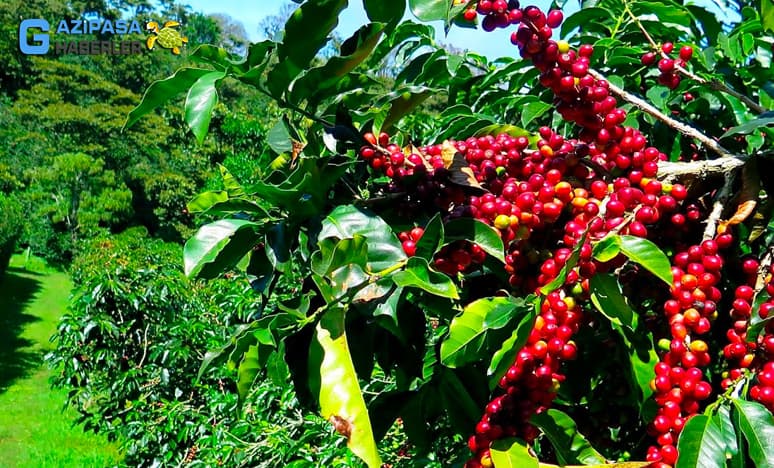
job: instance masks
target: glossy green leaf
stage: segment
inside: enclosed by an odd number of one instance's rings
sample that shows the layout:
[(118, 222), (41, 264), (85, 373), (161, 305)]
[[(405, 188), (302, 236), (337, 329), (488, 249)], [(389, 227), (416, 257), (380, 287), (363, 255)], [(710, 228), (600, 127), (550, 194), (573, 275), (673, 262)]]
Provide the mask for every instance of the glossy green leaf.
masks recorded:
[(200, 145), (206, 136), (214, 107), (217, 103), (218, 99), (216, 84), (226, 76), (225, 72), (219, 71), (211, 71), (198, 79), (190, 88), (185, 101), (185, 119)]
[(434, 94), (438, 94), (439, 90), (423, 86), (404, 86), (394, 92), (389, 94), (389, 108), (382, 124), (381, 131), (389, 131), (394, 124)]
[(335, 308), (325, 313), (317, 325), (310, 353), (310, 366), (316, 366), (310, 369), (319, 379), (318, 399), (321, 409), (322, 417), (331, 422), (339, 433), (346, 437), (348, 447), (371, 468), (380, 468), (381, 464), (373, 434), (367, 408), (359, 384), (350, 353), (344, 326), (345, 309)]
[(532, 138), (534, 136), (529, 131), (511, 124), (492, 124), (486, 126), (475, 132), (476, 136), (497, 134), (504, 133), (514, 137), (519, 137), (523, 136)]
[(244, 197), (246, 194), (243, 187), (235, 177), (230, 173), (226, 167), (221, 164), (218, 164), (218, 168), (220, 172), (221, 176), (223, 180), (223, 186), (227, 193), (229, 197)]
[(187, 204), (187, 208), (190, 213), (200, 213), (206, 211), (216, 204), (223, 203), (229, 200), (229, 194), (225, 191), (207, 191), (199, 194)]
[(539, 101), (535, 101), (527, 104), (522, 108), (521, 119), (521, 124), (526, 127), (534, 120), (549, 111), (552, 107), (550, 104)]
[(440, 214), (436, 214), (428, 223), (425, 227), (423, 235), (416, 244), (416, 251), (415, 256), (431, 261), (435, 253), (440, 249), (444, 242), (445, 232), (442, 220)]
[(284, 121), (280, 119), (269, 131), (266, 137), (267, 139), (267, 143), (274, 152), (278, 154), (286, 153), (291, 151), (293, 147), (291, 136)]
[(263, 367), (260, 363), (259, 348), (258, 344), (249, 347), (240, 364), (238, 369), (237, 388), (240, 401), (241, 403), (248, 394), (256, 377), (262, 368)]
[(321, 66), (310, 69), (293, 83), (291, 95), (293, 101), (298, 102), (311, 96), (318, 95), (331, 88), (345, 76), (368, 57), (382, 36), (385, 24), (379, 23), (371, 23), (362, 27), (357, 31), (341, 45), (341, 55), (333, 57)]
[(738, 426), (747, 442), (749, 457), (754, 463), (756, 468), (774, 468), (774, 416), (761, 404), (740, 399), (733, 399), (734, 414), (738, 422)]
[(252, 335), (255, 337), (255, 344), (248, 347), (244, 353), (237, 369), (237, 391), (241, 405), (249, 394), (253, 384), (260, 371), (264, 369), (269, 358), (275, 347), (274, 341), (269, 330), (264, 328), (255, 330)]
[(577, 266), (580, 258), (581, 248), (585, 243), (588, 235), (588, 231), (585, 231), (578, 242), (573, 249), (570, 255), (556, 277), (552, 281), (540, 288), (540, 293), (543, 295), (547, 295), (563, 286), (570, 271)]
[(448, 12), (451, 6), (451, 2), (448, 0), (409, 0), (409, 6), (412, 14), (420, 20), (425, 22), (441, 20), (446, 21)]
[(467, 305), (461, 314), (455, 317), (450, 324), (448, 337), (441, 344), (440, 352), (441, 362), (448, 367), (459, 367), (484, 358), (487, 349), (494, 344), (489, 342), (492, 337), (492, 332), (506, 327), (514, 318), (529, 315), (533, 309), (531, 304), (523, 298), (515, 298), (510, 297), (496, 297), (479, 299)]
[(406, 6), (406, 0), (393, 0), (389, 1), (379, 0), (363, 0), (363, 4), (368, 17), (372, 21), (376, 22), (389, 23), (400, 20), (404, 13)]
[(405, 262), (407, 258), (397, 237), (389, 226), (382, 219), (375, 215), (351, 205), (345, 205), (338, 207), (327, 216), (323, 222), (318, 238), (320, 240), (332, 237), (341, 239), (350, 238), (357, 234), (366, 238), (368, 247), (368, 257), (367, 270), (373, 274), (394, 267), (397, 263)]
[(680, 435), (677, 446), (679, 455), (674, 468), (692, 468), (702, 466), (725, 466), (725, 444), (721, 430), (713, 418), (700, 414), (692, 417), (687, 421)]
[(297, 67), (299, 71), (309, 64), (320, 49), (328, 40), (328, 36), (338, 24), (338, 15), (347, 5), (347, 0), (309, 0), (295, 10), (285, 25), (283, 42), (278, 46), (279, 62), (289, 62), (293, 67)]
[(621, 251), (618, 236), (614, 235), (609, 235), (594, 244), (592, 252), (593, 257), (603, 263), (607, 262), (615, 258)]
[(499, 233), (495, 228), (475, 219), (469, 218), (457, 218), (446, 223), (445, 228), (445, 240), (447, 243), (457, 240), (468, 240), (475, 243), (488, 254), (500, 261), (504, 263), (504, 245)]
[(123, 127), (125, 129), (130, 127), (146, 114), (162, 105), (179, 94), (187, 90), (202, 77), (213, 72), (209, 69), (191, 68), (187, 67), (180, 69), (171, 76), (162, 80), (158, 80), (154, 82), (147, 88), (139, 105), (132, 110), (128, 115)]
[(762, 0), (761, 3), (761, 10), (760, 15), (761, 19), (761, 23), (764, 29), (768, 31), (774, 32), (774, 2), (770, 1)]
[(744, 445), (741, 432), (736, 429), (732, 420), (732, 409), (730, 404), (721, 404), (718, 408), (716, 413), (712, 417), (721, 432), (724, 443), (724, 449), (727, 462), (726, 464), (728, 468), (744, 468), (745, 464), (745, 454), (741, 449)]
[(611, 274), (607, 273), (600, 273), (593, 276), (590, 281), (589, 288), (592, 302), (601, 313), (610, 320), (631, 330), (637, 329), (637, 316), (626, 301), (617, 278)]
[(259, 205), (251, 201), (240, 198), (230, 198), (227, 191), (208, 191), (200, 194), (187, 204), (187, 208), (190, 213), (205, 213), (211, 215), (220, 215), (238, 213), (248, 213), (265, 219), (269, 216), (265, 209)]
[(628, 235), (619, 236), (619, 244), (621, 252), (634, 262), (639, 264), (662, 280), (670, 286), (672, 285), (673, 279), (670, 262), (666, 255), (651, 241), (639, 237)]
[(490, 362), (487, 372), (489, 379), (489, 385), (490, 389), (494, 389), (500, 380), (506, 373), (508, 369), (513, 363), (518, 353), (526, 343), (533, 327), (541, 306), (542, 298), (531, 295), (523, 300), (530, 302), (530, 311), (521, 317), (509, 338), (504, 341), (500, 347), (494, 354)]
[(530, 454), (528, 447), (525, 442), (519, 439), (511, 438), (498, 440), (492, 443), (490, 450), (490, 455), (495, 468), (539, 468), (539, 460)]
[(254, 331), (260, 327), (259, 321), (254, 321), (250, 323), (237, 326), (228, 342), (219, 349), (207, 351), (201, 365), (196, 379), (201, 379), (205, 372), (210, 369), (227, 361), (232, 356), (238, 353), (240, 360), (246, 349), (257, 341)]
[(202, 226), (193, 237), (186, 242), (183, 253), (185, 274), (190, 277), (213, 278), (233, 266), (250, 251), (257, 241), (260, 225), (246, 220), (230, 219), (224, 219)]
[(532, 416), (531, 420), (548, 438), (554, 448), (558, 460), (561, 465), (574, 464), (592, 465), (597, 464), (605, 464), (606, 460), (588, 441), (577, 429), (577, 425), (569, 415), (557, 409), (549, 409), (546, 411)]
[(461, 429), (474, 426), (480, 418), (480, 408), (458, 375), (450, 369), (443, 369), (440, 373), (440, 380), (438, 384), (440, 395), (443, 399), (446, 410), (453, 421), (457, 421)]
[(411, 287), (421, 289), (431, 294), (452, 299), (458, 299), (459, 297), (455, 284), (447, 275), (431, 270), (426, 260), (418, 257), (411, 257), (408, 261), (404, 270), (396, 273), (392, 276), (393, 280), (397, 286), (406, 287)]
[(751, 120), (745, 123), (731, 128), (722, 135), (721, 134), (721, 138), (725, 138), (733, 135), (740, 134), (748, 134), (757, 130), (762, 127), (768, 126), (774, 123), (774, 117), (762, 117), (755, 119)]
[(367, 259), (367, 249), (366, 238), (356, 233), (352, 238), (338, 240), (334, 238), (321, 239), (320, 244), (320, 250), (314, 253), (311, 260), (311, 270), (322, 277), (341, 267), (350, 264), (355, 264), (364, 266)]

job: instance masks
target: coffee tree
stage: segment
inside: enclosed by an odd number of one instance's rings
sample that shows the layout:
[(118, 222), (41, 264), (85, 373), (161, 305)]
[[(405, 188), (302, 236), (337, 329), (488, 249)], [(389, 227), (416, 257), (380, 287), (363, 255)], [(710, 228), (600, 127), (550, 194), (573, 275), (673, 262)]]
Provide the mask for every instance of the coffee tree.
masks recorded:
[[(126, 125), (185, 91), (185, 118), (197, 140), (204, 140), (220, 83), (238, 79), (273, 99), (286, 113), (267, 135), (268, 145), (278, 155), (259, 182), (244, 186), (224, 170), (222, 190), (201, 193), (187, 207), (207, 221), (184, 246), (185, 270), (189, 276), (213, 278), (225, 273), (248, 281), (264, 298), (260, 316), (222, 348), (207, 355), (204, 368), (228, 362), (239, 369), (239, 392), (247, 393), (261, 369), (289, 368), (298, 397), (328, 420), (369, 468), (382, 465), (375, 443), (396, 426), (409, 440), (399, 459), (431, 455), (442, 463), (479, 467), (619, 464), (623, 466), (774, 466), (774, 345), (772, 265), (771, 182), (762, 176), (772, 169), (772, 56), (774, 7), (769, 0), (694, 5), (677, 1), (581, 1), (581, 8), (565, 16), (558, 1), (546, 9), (503, 0), (408, 0), (408, 8), (421, 23), (403, 20), (406, 1), (362, 2), (370, 19), (328, 61), (317, 58), (347, 5), (345, 0), (304, 0), (285, 24), (283, 41), (252, 44), (243, 60), (213, 46), (198, 46), (189, 57), (199, 63), (151, 85)], [(473, 52), (455, 54), (439, 46), (427, 21), (456, 27), (512, 31), (513, 57), (491, 62)], [(402, 64), (388, 80), (380, 70), (387, 62)]]

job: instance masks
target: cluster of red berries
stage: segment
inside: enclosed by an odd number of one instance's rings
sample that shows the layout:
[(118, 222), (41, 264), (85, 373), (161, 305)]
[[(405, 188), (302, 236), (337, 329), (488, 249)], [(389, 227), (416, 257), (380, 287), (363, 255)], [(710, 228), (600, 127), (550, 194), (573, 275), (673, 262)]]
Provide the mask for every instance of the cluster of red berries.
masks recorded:
[(650, 434), (656, 437), (658, 445), (649, 447), (646, 459), (659, 468), (671, 466), (676, 462), (678, 437), (688, 418), (699, 412), (701, 402), (707, 399), (712, 393), (712, 386), (704, 377), (702, 369), (710, 364), (711, 356), (706, 342), (698, 337), (708, 334), (712, 323), (717, 317), (717, 304), (721, 297), (721, 291), (717, 288), (723, 263), (722, 257), (718, 254), (720, 248), (727, 247), (733, 242), (730, 234), (723, 234), (714, 239), (707, 240), (675, 255), (672, 270), (674, 280), (670, 298), (664, 303), (664, 311), (670, 326), (671, 340), (665, 338), (659, 344), (665, 351), (655, 368), (656, 376), (651, 383), (658, 409), (657, 414), (648, 429)]
[[(748, 340), (748, 328), (752, 317), (755, 294), (754, 288), (758, 274), (759, 262), (751, 258), (743, 260), (742, 269), (748, 276), (748, 284), (738, 286), (731, 307), (730, 315), (733, 321), (733, 327), (726, 332), (729, 344), (724, 347), (723, 353), (731, 368), (724, 376), (721, 386), (726, 389), (734, 385), (737, 380), (745, 375), (745, 371), (756, 371), (757, 382), (750, 387), (749, 394), (751, 398), (766, 406), (770, 411), (774, 412), (774, 322), (768, 322), (758, 339)], [(765, 281), (765, 289), (757, 294), (766, 294), (770, 297), (760, 304), (757, 313), (760, 320), (766, 319), (774, 310), (774, 285), (772, 281), (774, 266), (769, 268)]]
[[(540, 433), (529, 421), (532, 415), (549, 409), (563, 380), (562, 363), (576, 358), (578, 350), (572, 338), (586, 319), (577, 301), (587, 297), (589, 280), (598, 271), (620, 266), (624, 257), (603, 264), (593, 260), (591, 243), (613, 232), (647, 238), (652, 226), (673, 226), (664, 237), (678, 236), (704, 216), (699, 205), (689, 202), (686, 187), (657, 181), (659, 165), (667, 156), (648, 144), (644, 134), (623, 124), (628, 116), (611, 94), (608, 83), (588, 70), (593, 47), (585, 44), (573, 51), (567, 43), (550, 39), (563, 18), (560, 11), (543, 12), (534, 5), (521, 9), (516, 1), (482, 0), (463, 14), (469, 22), (482, 14), (484, 30), (519, 24), (510, 39), (540, 72), (540, 83), (553, 91), (557, 112), (581, 128), (576, 139), (565, 138), (549, 128), (540, 128), (538, 142), (506, 134), (486, 135), (405, 150), (389, 141), (389, 135), (365, 135), (369, 144), (360, 149), (360, 155), (371, 167), (392, 179), (391, 190), (400, 191), (423, 208), (442, 213), (446, 219), (470, 216), (496, 228), (504, 241), (509, 284), (517, 292), (532, 292), (556, 279), (575, 247), (579, 247), (579, 263), (569, 271), (562, 286), (546, 295), (528, 341), (500, 381), (500, 393), (491, 400), (468, 443), (473, 455), (465, 468), (491, 468), (490, 443), (503, 437), (519, 437), (531, 443)], [(712, 360), (704, 337), (710, 330), (721, 294), (718, 284), (723, 261), (718, 252), (732, 244), (731, 234), (721, 234), (674, 256), (672, 296), (663, 305), (671, 337), (658, 342), (663, 351), (652, 385), (659, 411), (647, 429), (659, 444), (648, 449), (647, 460), (662, 468), (672, 466), (677, 458), (677, 438), (685, 423), (714, 391), (702, 372)], [(756, 349), (761, 362), (751, 396), (772, 408), (774, 401), (774, 325), (758, 343), (744, 344), (752, 306), (751, 287), (739, 286), (731, 311), (736, 321), (724, 353), (736, 366), (724, 382), (725, 387), (751, 365)], [(459, 240), (444, 247), (433, 260), (434, 268), (452, 276), (469, 271), (484, 261), (485, 253), (475, 244)], [(662, 83), (674, 89), (680, 81), (675, 70), (691, 59), (693, 52), (688, 45), (680, 49), (678, 59), (669, 58), (674, 46), (664, 43), (659, 67)], [(406, 253), (413, 256), (423, 231), (419, 228), (399, 235)], [(774, 299), (760, 307), (761, 318), (774, 310)], [(465, 171), (473, 183), (461, 183), (453, 171)], [(747, 262), (744, 268), (752, 280), (758, 265)], [(655, 63), (655, 54), (642, 57), (645, 65)], [(469, 185), (478, 185), (484, 192), (473, 195)], [(576, 246), (585, 233), (586, 243)]]
[(660, 73), (658, 79), (659, 83), (674, 90), (681, 82), (681, 77), (678, 70), (684, 67), (690, 61), (693, 56), (693, 47), (686, 45), (680, 48), (676, 59), (670, 56), (674, 49), (674, 44), (670, 42), (666, 42), (660, 46), (659, 54), (653, 51), (645, 53), (641, 58), (641, 63), (645, 66), (649, 67), (657, 63), (657, 67)]
[(465, 465), (469, 468), (490, 468), (492, 464), (489, 448), (492, 441), (505, 437), (519, 437), (531, 443), (539, 434), (539, 430), (529, 422), (532, 415), (547, 410), (554, 400), (560, 384), (566, 378), (559, 370), (562, 362), (576, 359), (578, 347), (571, 338), (578, 330), (582, 317), (580, 309), (572, 295), (567, 295), (563, 289), (548, 294), (525, 346), (518, 354), (515, 361), (498, 384), (504, 392), (490, 401), (472, 436), (468, 439), (468, 447), (477, 456)]
[(416, 253), (416, 244), (424, 234), (424, 229), (420, 227), (416, 227), (408, 231), (400, 232), (398, 237), (402, 244), (402, 247), (407, 256), (414, 256)]
[(468, 8), (463, 14), (463, 18), (467, 21), (474, 21), (479, 14), (484, 16), (482, 23), (482, 28), (486, 31), (491, 31), (498, 28), (505, 28), (512, 24), (517, 24), (521, 19), (522, 12), (519, 8), (519, 2), (516, 0), (480, 0), (475, 7)]

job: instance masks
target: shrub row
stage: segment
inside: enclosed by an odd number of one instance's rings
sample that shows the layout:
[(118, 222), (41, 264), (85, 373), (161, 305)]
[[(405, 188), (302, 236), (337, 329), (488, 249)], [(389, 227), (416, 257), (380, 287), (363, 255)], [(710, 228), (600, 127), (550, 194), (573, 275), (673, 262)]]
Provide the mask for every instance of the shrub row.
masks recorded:
[(244, 282), (231, 279), (203, 283), (190, 281), (181, 273), (181, 246), (148, 239), (141, 230), (130, 230), (123, 234), (90, 242), (74, 260), (72, 271), (75, 288), (69, 311), (61, 320), (48, 361), (57, 370), (53, 385), (70, 389), (68, 403), (78, 409), (83, 426), (121, 442), (127, 466), (282, 466), (294, 462), (324, 466), (350, 466), (350, 460), (342, 441), (321, 418), (301, 416), (297, 400), (289, 385), (286, 369), (269, 378), (259, 374), (257, 385), (241, 406), (236, 393), (234, 370), (218, 365), (196, 378), (206, 351), (222, 346), (240, 324), (255, 315), (258, 304)]

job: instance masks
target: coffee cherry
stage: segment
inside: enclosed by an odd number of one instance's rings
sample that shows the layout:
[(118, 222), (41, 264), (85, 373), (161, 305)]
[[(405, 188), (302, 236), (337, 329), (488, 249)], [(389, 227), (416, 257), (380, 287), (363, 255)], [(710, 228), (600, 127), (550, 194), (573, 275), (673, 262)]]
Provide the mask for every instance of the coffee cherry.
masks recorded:
[(684, 46), (680, 49), (679, 53), (679, 58), (686, 62), (690, 60), (691, 60), (693, 53), (693, 48), (689, 46)]

